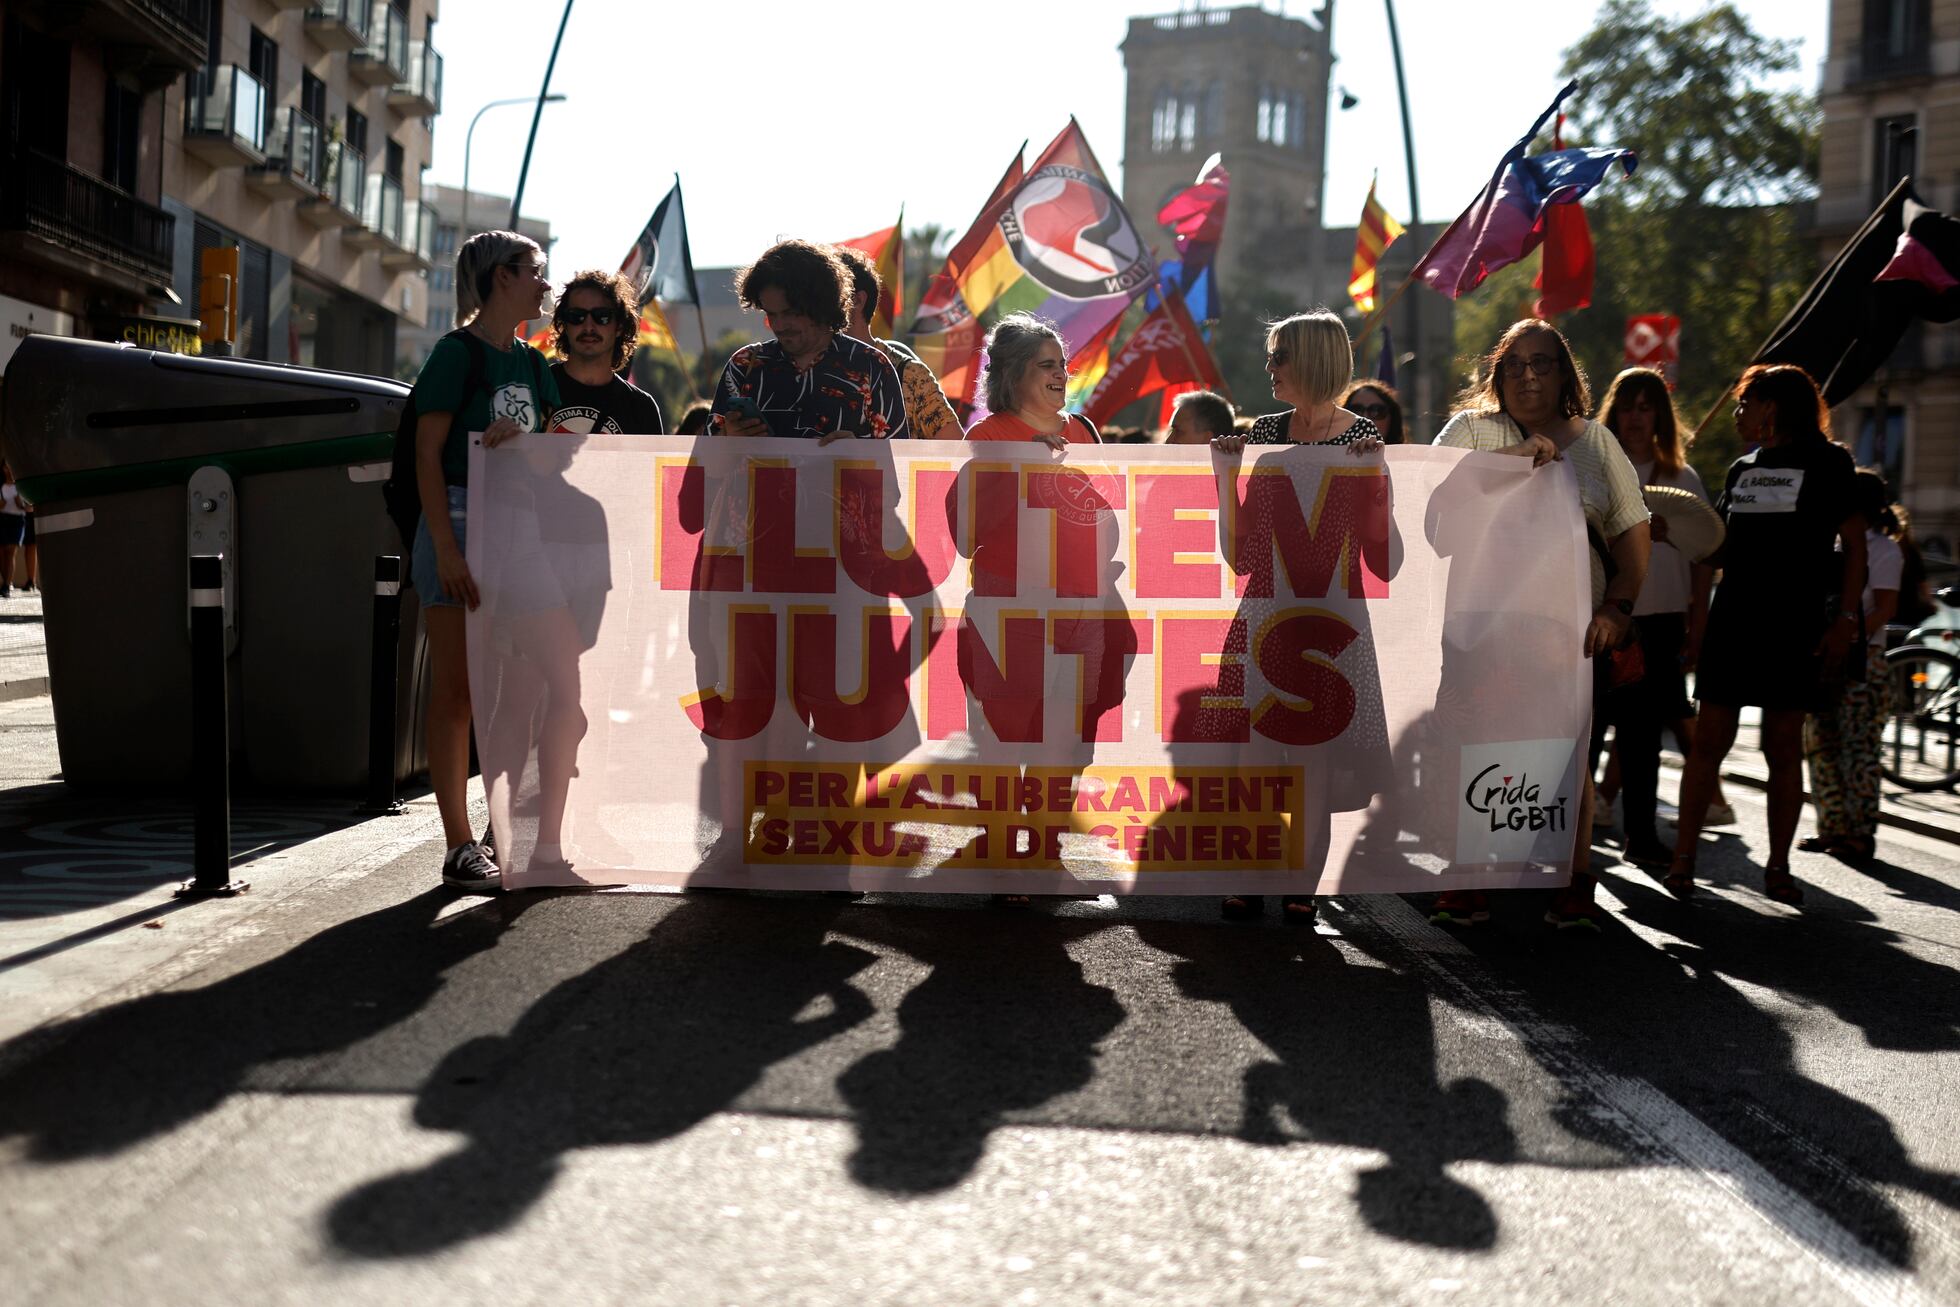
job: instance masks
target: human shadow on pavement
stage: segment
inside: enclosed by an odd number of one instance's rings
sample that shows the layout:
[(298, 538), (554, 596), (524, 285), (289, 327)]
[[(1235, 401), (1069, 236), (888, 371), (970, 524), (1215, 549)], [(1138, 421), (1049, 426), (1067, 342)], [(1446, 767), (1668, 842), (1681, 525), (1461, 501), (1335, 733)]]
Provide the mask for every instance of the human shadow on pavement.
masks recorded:
[(267, 961), (208, 985), (153, 993), (26, 1035), (0, 1051), (0, 1065), (21, 1064), (0, 1077), (0, 1137), (20, 1136), (32, 1161), (53, 1162), (112, 1155), (192, 1121), (241, 1090), (257, 1067), (346, 1049), (411, 1017), (444, 986), (446, 972), (493, 945), (535, 898), (510, 897), (437, 923), (440, 911), (456, 897), (438, 886), (415, 897), (329, 928)]
[[(1508, 1099), (1499, 1088), (1475, 1076), (1440, 1083), (1429, 988), (1384, 953), (1379, 965), (1349, 964), (1327, 939), (1298, 928), (1224, 930), (1174, 922), (1138, 923), (1142, 941), (1179, 959), (1172, 975), (1186, 998), (1222, 1003), (1275, 1056), (1245, 1069), (1243, 1111), (1237, 1133), (1248, 1142), (1274, 1146), (1310, 1142), (1378, 1150), (1386, 1163), (1362, 1174), (1353, 1199), (1369, 1227), (1383, 1236), (1432, 1247), (1474, 1251), (1493, 1249), (1500, 1234), (1496, 1212), (1479, 1191), (1447, 1173), (1449, 1164), (1466, 1161), (1512, 1163), (1520, 1160), (1518, 1143), (1507, 1117)], [(1350, 938), (1349, 943), (1368, 952), (1366, 940)]]
[[(1824, 1007), (1861, 1029), (1876, 1047), (1931, 1051), (1955, 1048), (1955, 1011), (1936, 996), (1951, 993), (1951, 972), (1903, 953), (1884, 929), (1830, 912), (1827, 896), (1806, 885), (1807, 907), (1800, 917), (1765, 901), (1757, 905), (1704, 896), (1684, 905), (1642, 879), (1615, 878), (1611, 885), (1629, 920), (1675, 937), (1653, 948), (1615, 923), (1580, 948), (1552, 948), (1537, 954), (1472, 934), (1465, 941), (1503, 977), (1525, 989), (1540, 1010), (1585, 1033), (1591, 1058), (1606, 1072), (1650, 1083), (1806, 1199), (1883, 1260), (1901, 1267), (1914, 1266), (1914, 1237), (1887, 1187), (1911, 1189), (1951, 1209), (1960, 1209), (1960, 1178), (1918, 1165), (1883, 1111), (1807, 1075), (1798, 1062), (1796, 1035), (1784, 1019), (1750, 999), (1750, 992), (1770, 990), (1803, 1007)], [(1773, 1220), (1787, 1209), (1773, 1195), (1747, 1195)], [(1593, 1119), (1575, 1103), (1570, 1127), (1583, 1131)], [(1800, 1240), (1811, 1227), (1795, 1221), (1785, 1228)]]
[(567, 1153), (583, 1147), (646, 1143), (674, 1137), (734, 1104), (772, 1066), (853, 1027), (872, 1014), (872, 1003), (849, 979), (876, 960), (873, 954), (840, 942), (825, 942), (841, 907), (813, 905), (808, 899), (689, 899), (661, 917), (646, 937), (541, 995), (506, 1036), (487, 1036), (461, 1043), (440, 1062), (417, 1094), (413, 1117), (418, 1127), (461, 1133), (464, 1145), (428, 1165), (371, 1180), (335, 1201), (326, 1219), (331, 1244), (342, 1253), (371, 1258), (420, 1256), (508, 1228), (549, 1190)]
[(978, 1164), (993, 1131), (1013, 1117), (1087, 1086), (1095, 1076), (1098, 1044), (1121, 1024), (1126, 1013), (1111, 989), (1088, 982), (1066, 946), (1107, 926), (1100, 921), (1022, 913), (946, 914), (931, 911), (860, 914), (846, 929), (855, 938), (901, 950), (933, 968), (927, 978), (910, 989), (896, 1010), (901, 1032), (896, 1046), (867, 1055), (839, 1076), (836, 1087), (853, 1110), (859, 1141), (848, 1162), (852, 1179), (869, 1188), (906, 1197), (946, 1191), (966, 1178)]

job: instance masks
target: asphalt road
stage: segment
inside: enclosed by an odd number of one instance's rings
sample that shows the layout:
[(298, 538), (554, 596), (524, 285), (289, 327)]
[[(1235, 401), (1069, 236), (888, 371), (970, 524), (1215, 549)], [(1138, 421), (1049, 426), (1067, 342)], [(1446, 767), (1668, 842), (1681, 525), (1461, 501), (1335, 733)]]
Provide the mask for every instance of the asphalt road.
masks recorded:
[(1337, 900), (1317, 931), (1220, 923), (1211, 900), (1084, 901), (1004, 913), (970, 898), (616, 893), (457, 899), (433, 885), (433, 846), (295, 887), (83, 1015), (0, 1044), (0, 1300), (25, 1303), (386, 1302), (936, 1303), (1297, 1302), (1934, 1303), (1960, 1301), (1960, 848), (1888, 832), (1870, 869), (1800, 859), (1811, 900), (1799, 913), (1763, 899), (1748, 854), (1761, 840), (1761, 801), (1740, 791), (1741, 826), (1701, 858), (1714, 889), (1682, 906), (1636, 872), (1606, 869), (1617, 922), (1598, 937), (1549, 934), (1521, 896), (1479, 933), (1445, 935), (1401, 898)]

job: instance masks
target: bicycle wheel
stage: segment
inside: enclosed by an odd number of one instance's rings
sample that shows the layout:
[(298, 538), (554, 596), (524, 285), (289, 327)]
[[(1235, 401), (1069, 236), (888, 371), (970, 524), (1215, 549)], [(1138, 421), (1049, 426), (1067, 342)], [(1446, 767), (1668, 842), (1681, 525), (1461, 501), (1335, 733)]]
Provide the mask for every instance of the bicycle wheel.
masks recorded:
[(1913, 645), (1891, 650), (1886, 656), (1891, 701), (1881, 740), (1880, 761), (1883, 777), (1904, 789), (1923, 792), (1952, 787), (1960, 780), (1960, 658), (1927, 646)]

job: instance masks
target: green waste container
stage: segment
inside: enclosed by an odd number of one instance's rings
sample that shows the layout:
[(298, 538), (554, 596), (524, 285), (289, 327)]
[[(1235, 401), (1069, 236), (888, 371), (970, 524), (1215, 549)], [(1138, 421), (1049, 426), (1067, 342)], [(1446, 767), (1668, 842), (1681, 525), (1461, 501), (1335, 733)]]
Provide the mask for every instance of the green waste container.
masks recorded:
[[(384, 509), (381, 491), (409, 388), (393, 380), (237, 359), (192, 357), (39, 334), (22, 341), (7, 369), (0, 404), (0, 436), (23, 495), (36, 509), (51, 692), (65, 781), (86, 788), (139, 791), (184, 789), (190, 764), (187, 558), (194, 553), (224, 553), (234, 782), (243, 789), (288, 793), (357, 790), (367, 778), (375, 555), (407, 554)], [(420, 710), (427, 694), (427, 660), (418, 604), (403, 587), (395, 745), (397, 781), (424, 768)]]

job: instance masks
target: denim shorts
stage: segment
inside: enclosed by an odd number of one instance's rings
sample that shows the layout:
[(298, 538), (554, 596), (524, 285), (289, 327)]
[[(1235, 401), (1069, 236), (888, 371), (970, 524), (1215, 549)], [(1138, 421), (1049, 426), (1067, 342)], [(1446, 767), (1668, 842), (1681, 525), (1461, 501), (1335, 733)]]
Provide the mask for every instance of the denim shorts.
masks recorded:
[[(441, 590), (435, 552), (427, 521), (418, 522), (411, 551), (410, 578), (422, 608), (462, 606), (460, 599), (448, 597)], [(467, 487), (450, 485), (446, 487), (449, 518), (459, 552), (466, 550), (466, 516), (468, 493)]]

